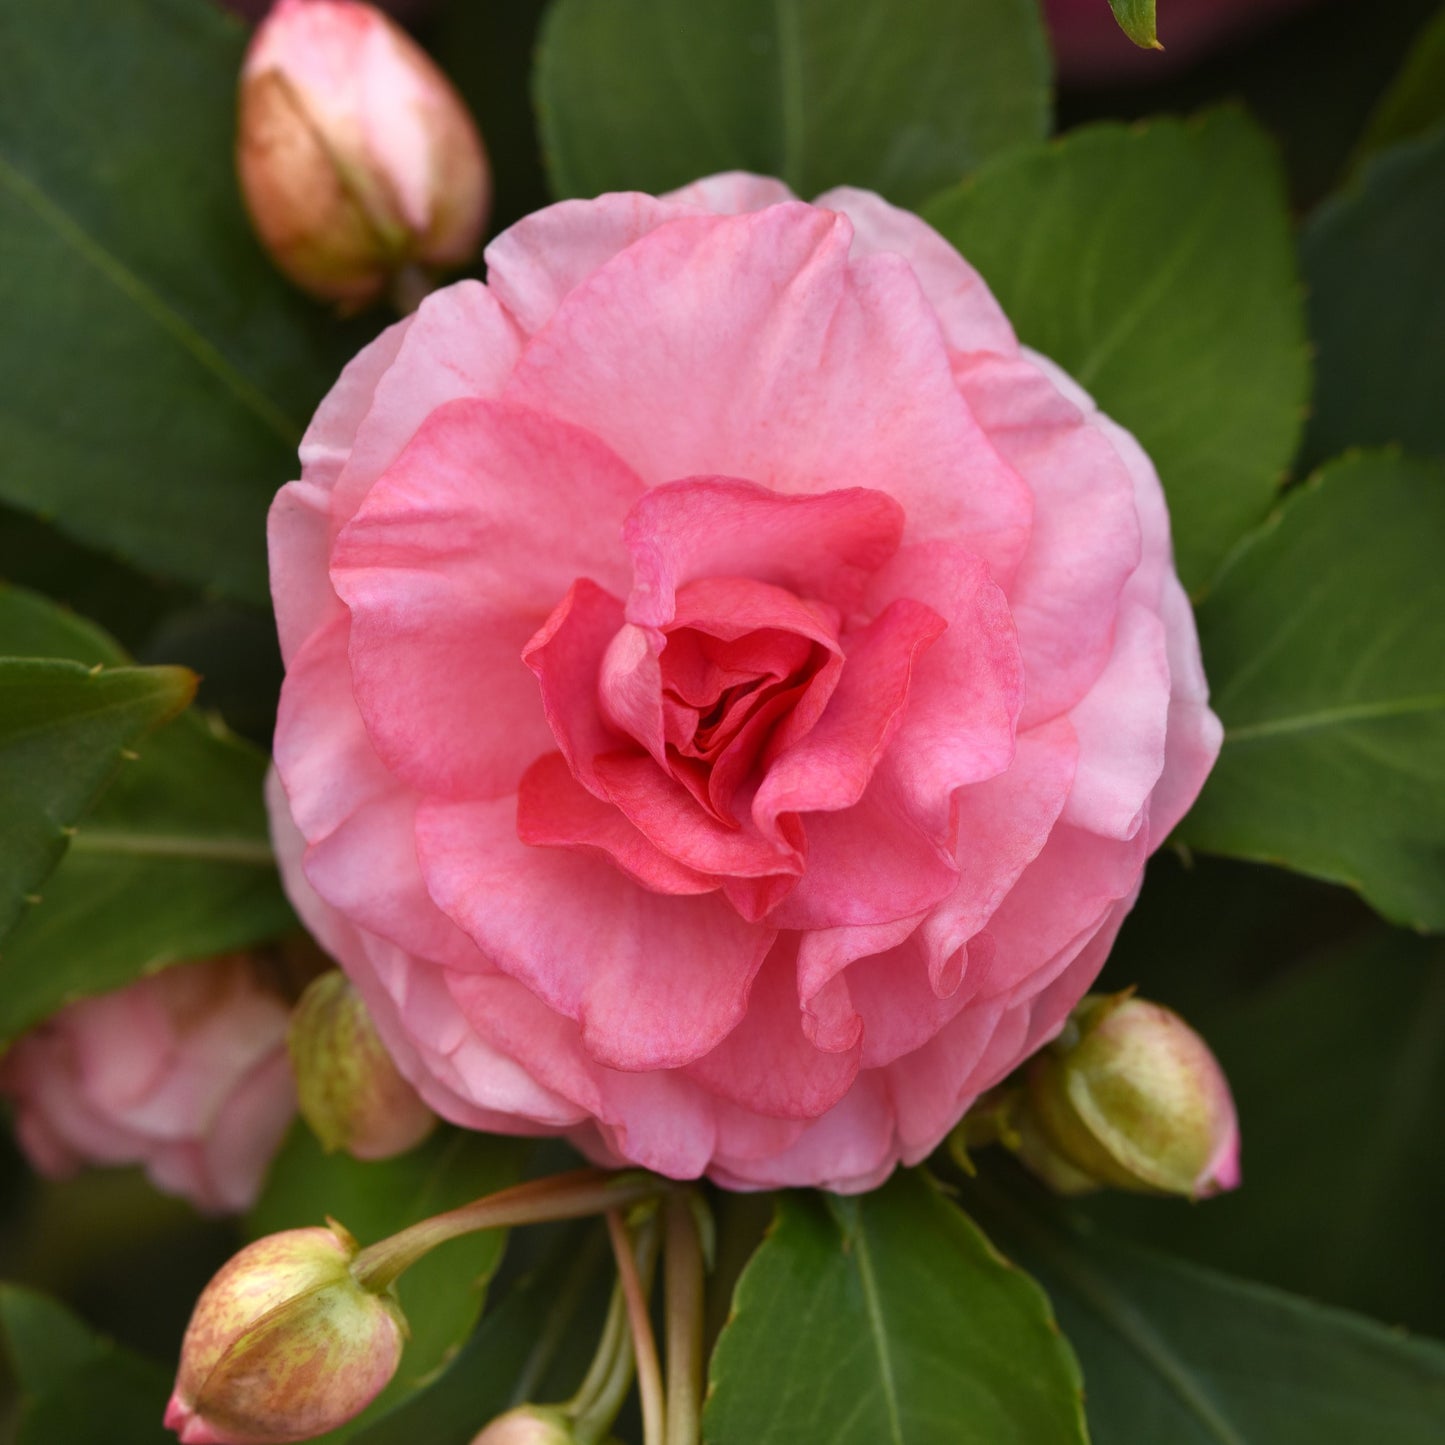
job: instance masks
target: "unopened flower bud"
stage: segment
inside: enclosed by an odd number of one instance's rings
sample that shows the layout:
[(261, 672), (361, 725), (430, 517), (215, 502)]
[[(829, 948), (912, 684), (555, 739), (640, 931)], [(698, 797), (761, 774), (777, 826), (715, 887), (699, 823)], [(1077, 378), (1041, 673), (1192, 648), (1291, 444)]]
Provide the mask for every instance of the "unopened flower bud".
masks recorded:
[(202, 1291), (185, 1335), (177, 1380), (164, 1420), (185, 1445), (263, 1445), (311, 1439), (356, 1416), (395, 1374), (407, 1329), (398, 1303), (392, 1291), (374, 1292), (357, 1283), (348, 1266), (357, 1252), (356, 1240), (332, 1221), (329, 1228), (301, 1228), (262, 1238), (236, 1254)]
[(491, 179), (485, 152), (465, 105), (431, 59), (383, 13), (355, 0), (279, 0), (253, 37), (241, 75), (237, 158), (241, 187), (254, 225), (275, 262), (292, 281), (315, 296), (353, 307), (365, 304), (401, 278), (461, 265), (476, 252), (490, 205)]
[(1060, 1193), (1075, 1194), (1105, 1186), (1136, 1192), (1203, 1197), (1236, 1187), (1240, 1183), (1238, 1122), (1225, 1074), (1201, 1038), (1174, 1012), (1128, 994), (1088, 996), (1075, 1010), (1062, 1035), (1030, 1063), (1012, 1118), (1019, 1155), (1029, 1167)]
[(412, 1148), (428, 1135), (436, 1123), (436, 1117), (399, 1072), (383, 1044), (362, 998), (343, 973), (333, 969), (312, 981), (293, 1011), (288, 1039), (301, 1113), (328, 1153), (342, 1148), (360, 1160), (386, 1159)]
[(565, 1413), (558, 1408), (524, 1405), (508, 1412), (492, 1421), (472, 1440), (471, 1445), (575, 1445), (577, 1438)]

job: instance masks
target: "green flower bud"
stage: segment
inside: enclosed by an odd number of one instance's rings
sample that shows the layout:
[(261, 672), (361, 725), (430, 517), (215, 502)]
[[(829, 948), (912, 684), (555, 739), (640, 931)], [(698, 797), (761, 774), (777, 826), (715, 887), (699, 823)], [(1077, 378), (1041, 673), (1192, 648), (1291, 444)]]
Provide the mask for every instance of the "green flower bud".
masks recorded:
[(393, 1292), (372, 1292), (357, 1282), (349, 1267), (358, 1247), (351, 1235), (333, 1220), (329, 1227), (291, 1230), (260, 1239), (235, 1255), (202, 1291), (184, 1338), (176, 1384), (164, 1420), (185, 1445), (258, 1445), (305, 1440), (327, 1432), (359, 1413), (389, 1382), (397, 1367), (408, 1328)]
[(293, 1012), (288, 1041), (296, 1080), (300, 1111), (328, 1153), (341, 1148), (362, 1160), (386, 1159), (414, 1147), (432, 1131), (437, 1119), (395, 1067), (358, 992), (343, 974), (333, 969), (311, 982)]
[(1090, 995), (1076, 1008), (1060, 1038), (1032, 1059), (1010, 1117), (1019, 1155), (1030, 1168), (1060, 1194), (1077, 1194), (1106, 1186), (1134, 1192), (1203, 1197), (1236, 1187), (1240, 1181), (1238, 1124), (1233, 1102), (1223, 1071), (1203, 1041), (1175, 1012), (1132, 996), (1132, 991), (1110, 996)]

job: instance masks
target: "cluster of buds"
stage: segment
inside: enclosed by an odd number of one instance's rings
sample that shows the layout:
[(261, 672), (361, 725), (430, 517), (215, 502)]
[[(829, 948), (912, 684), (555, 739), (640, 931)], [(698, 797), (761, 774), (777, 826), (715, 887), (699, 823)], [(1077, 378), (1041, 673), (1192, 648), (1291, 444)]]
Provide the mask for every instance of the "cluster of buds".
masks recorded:
[(1061, 1035), (1026, 1066), (1020, 1083), (1005, 1088), (965, 1121), (963, 1140), (998, 1139), (1014, 1150), (1025, 1165), (1059, 1194), (1075, 1195), (1107, 1187), (1133, 1192), (1201, 1198), (1237, 1187), (1240, 1181), (1238, 1122), (1223, 1070), (1201, 1038), (1176, 1013), (1126, 992), (1114, 995), (1089, 995), (1076, 1008)]
[(463, 102), (435, 64), (395, 23), (375, 7), (350, 0), (279, 0), (254, 34), (240, 82), (237, 164), (242, 191), (256, 231), (277, 265), (296, 285), (316, 296), (355, 310), (389, 289), (407, 310), (426, 288), (429, 273), (461, 266), (476, 252), (490, 207), (491, 175), (479, 135)]

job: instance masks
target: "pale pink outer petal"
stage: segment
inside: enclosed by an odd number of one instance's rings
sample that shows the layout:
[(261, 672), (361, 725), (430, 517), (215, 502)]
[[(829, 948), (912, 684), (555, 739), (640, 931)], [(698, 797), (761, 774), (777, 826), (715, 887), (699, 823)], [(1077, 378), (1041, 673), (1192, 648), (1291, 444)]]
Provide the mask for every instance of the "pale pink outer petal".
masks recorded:
[(1069, 708), (1091, 687), (1109, 658), (1113, 619), (1125, 586), (1137, 572), (1142, 554), (1135, 484), (1115, 449), (1087, 420), (1087, 410), (1058, 389), (1056, 372), (1044, 370), (1030, 352), (1015, 357), (973, 356), (958, 361), (954, 372), (961, 390), (1002, 455), (1027, 481), (1035, 497), (1034, 523), (1027, 551), (1007, 593), (1030, 686), (1020, 725), (1028, 728)]
[(791, 190), (780, 180), (743, 171), (732, 171), (712, 174), (666, 194), (664, 200), (697, 207), (714, 214), (742, 214), (797, 200)]
[(743, 478), (792, 495), (859, 487), (887, 491), (905, 507), (910, 535), (953, 539), (984, 558), (1001, 581), (1011, 575), (1027, 538), (1031, 508), (1027, 490), (982, 433), (954, 385), (939, 327), (905, 261), (885, 254), (848, 264), (851, 226), (837, 215), (792, 203), (738, 217), (688, 217), (662, 226), (602, 267), (567, 296), (544, 329), (531, 338), (508, 387), (508, 397), (573, 422), (601, 436), (649, 485), (701, 474)]
[(584, 574), (618, 593), (628, 586), (629, 570), (618, 541), (624, 519), (643, 485), (595, 438), (534, 412), (482, 399), (462, 398), (438, 406), (369, 493), (332, 545), (331, 576), (352, 617), (349, 648), (353, 691), (376, 751), (392, 775), (425, 793), (487, 798), (514, 792), (524, 767), (555, 745), (523, 650), (575, 578)]
[(1013, 356), (1019, 348), (1013, 329), (984, 281), (951, 244), (918, 216), (892, 205), (874, 193), (849, 187), (838, 187), (815, 197), (814, 205), (845, 214), (855, 228), (851, 253), (855, 259), (878, 254), (898, 255), (908, 262), (936, 314), (949, 347), (959, 352), (993, 352), (1005, 356)]

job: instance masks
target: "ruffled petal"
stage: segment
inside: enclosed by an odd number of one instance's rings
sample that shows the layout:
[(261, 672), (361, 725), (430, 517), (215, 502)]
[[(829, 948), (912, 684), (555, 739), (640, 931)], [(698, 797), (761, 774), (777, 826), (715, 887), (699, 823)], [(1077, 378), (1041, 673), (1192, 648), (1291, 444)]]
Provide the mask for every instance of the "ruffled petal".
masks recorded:
[(491, 965), (526, 984), (551, 1008), (580, 1024), (583, 1045), (593, 1059), (617, 1069), (646, 1070), (678, 1067), (713, 1049), (742, 1019), (751, 980), (773, 940), (775, 931), (746, 923), (720, 898), (663, 896), (621, 883), (617, 871), (606, 863), (566, 850), (528, 848), (517, 839), (512, 799), (470, 803), (428, 802), (419, 811), (416, 832), (418, 853), (429, 894), (467, 932)]
[(621, 522), (642, 485), (605, 447), (580, 431), (518, 408), (481, 400), (458, 400), (436, 409), (338, 536), (332, 554), (331, 578), (352, 615), (350, 650), (355, 696), (378, 754), (393, 773), (421, 791), (456, 797), (490, 797), (514, 791), (522, 770), (553, 743), (536, 684), (522, 652), (574, 579), (585, 572), (618, 589), (626, 587), (627, 569), (617, 543)]
[(509, 396), (593, 430), (652, 485), (697, 476), (739, 477), (791, 495), (860, 487), (886, 491), (904, 506), (910, 537), (949, 537), (982, 556), (1001, 579), (1010, 576), (1027, 540), (1031, 508), (1027, 488), (997, 454), (956, 390), (937, 323), (905, 262), (887, 255), (848, 264), (851, 228), (842, 216), (788, 203), (738, 217), (682, 219), (663, 225), (601, 267), (567, 296), (547, 326), (530, 340), (510, 384)]

